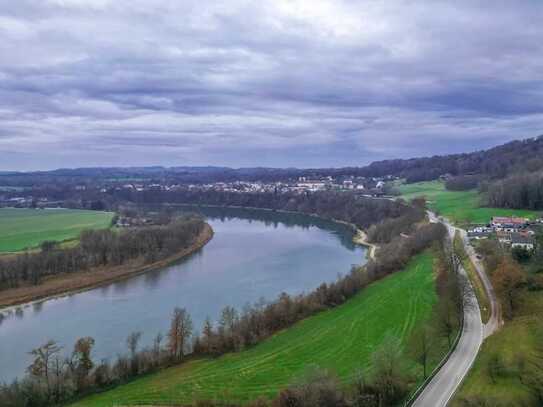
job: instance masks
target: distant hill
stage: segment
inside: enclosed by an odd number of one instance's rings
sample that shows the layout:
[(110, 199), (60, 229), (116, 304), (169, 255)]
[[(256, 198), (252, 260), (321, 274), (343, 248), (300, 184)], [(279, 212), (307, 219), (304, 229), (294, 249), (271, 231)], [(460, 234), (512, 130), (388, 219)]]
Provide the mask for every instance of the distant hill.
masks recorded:
[(30, 186), (40, 183), (57, 180), (67, 183), (89, 182), (96, 178), (116, 180), (130, 179), (139, 180), (165, 180), (186, 183), (224, 182), (236, 180), (255, 181), (280, 181), (305, 176), (346, 176), (381, 177), (389, 175), (405, 178), (408, 182), (412, 182), (436, 179), (445, 174), (453, 176), (476, 175), (489, 180), (501, 179), (514, 174), (543, 170), (543, 135), (535, 138), (514, 141), (489, 149), (469, 153), (416, 158), (387, 160), (374, 162), (367, 166), (359, 167), (300, 169), (296, 168), (267, 168), (263, 167), (235, 168), (208, 166), (191, 167), (187, 166), (165, 167), (160, 166), (142, 167), (97, 167), (28, 172), (0, 172), (0, 185)]
[(408, 182), (413, 182), (437, 179), (440, 175), (449, 174), (454, 176), (465, 175), (480, 175), (485, 178), (492, 179), (504, 178), (515, 173), (534, 172), (543, 169), (543, 135), (535, 138), (514, 141), (485, 150), (469, 153), (419, 158), (378, 161), (360, 169), (362, 173), (373, 176), (394, 175), (406, 178)]

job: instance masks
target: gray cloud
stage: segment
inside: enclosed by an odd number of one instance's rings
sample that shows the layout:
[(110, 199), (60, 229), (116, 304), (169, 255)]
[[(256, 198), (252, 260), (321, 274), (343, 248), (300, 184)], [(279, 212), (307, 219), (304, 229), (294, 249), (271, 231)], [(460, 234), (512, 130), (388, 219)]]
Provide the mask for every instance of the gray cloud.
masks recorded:
[(323, 166), (362, 165), (376, 159), (413, 156), (477, 149), (512, 139), (540, 135), (543, 121), (543, 27), (538, 20), (543, 10), (542, 2), (411, 2), (302, 0), (203, 2), (199, 1), (89, 0), (0, 1), (0, 169), (26, 169), (94, 165), (185, 165), (189, 164)]

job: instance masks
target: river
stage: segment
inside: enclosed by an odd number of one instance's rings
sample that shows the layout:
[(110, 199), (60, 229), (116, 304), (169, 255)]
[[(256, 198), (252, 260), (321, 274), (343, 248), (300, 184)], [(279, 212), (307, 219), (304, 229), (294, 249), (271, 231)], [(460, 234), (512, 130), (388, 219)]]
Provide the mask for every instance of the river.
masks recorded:
[(185, 307), (191, 315), (196, 329), (200, 328), (207, 316), (216, 321), (223, 306), (231, 305), (241, 310), (247, 303), (274, 299), (282, 292), (296, 294), (312, 290), (322, 283), (334, 281), (338, 275), (348, 273), (352, 265), (365, 262), (365, 248), (352, 244), (352, 232), (347, 226), (309, 216), (248, 209), (200, 208), (215, 232), (214, 238), (201, 250), (180, 262), (160, 270), (83, 292), (0, 311), (0, 382), (8, 382), (23, 375), (31, 359), (29, 351), (51, 339), (63, 346), (67, 355), (78, 337), (91, 336), (97, 341), (92, 356), (97, 361), (126, 352), (126, 338), (131, 332), (142, 331), (142, 346), (148, 345), (159, 331), (165, 335), (174, 306)]

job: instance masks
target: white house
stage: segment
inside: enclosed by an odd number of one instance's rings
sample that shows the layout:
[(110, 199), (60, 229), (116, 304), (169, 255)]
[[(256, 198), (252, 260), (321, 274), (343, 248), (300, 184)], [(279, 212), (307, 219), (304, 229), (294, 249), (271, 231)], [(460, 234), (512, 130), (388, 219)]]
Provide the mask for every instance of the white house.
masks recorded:
[(511, 236), (511, 247), (514, 248), (521, 248), (525, 249), (529, 251), (532, 251), (535, 247), (533, 238), (529, 236), (520, 234), (518, 233), (513, 233)]

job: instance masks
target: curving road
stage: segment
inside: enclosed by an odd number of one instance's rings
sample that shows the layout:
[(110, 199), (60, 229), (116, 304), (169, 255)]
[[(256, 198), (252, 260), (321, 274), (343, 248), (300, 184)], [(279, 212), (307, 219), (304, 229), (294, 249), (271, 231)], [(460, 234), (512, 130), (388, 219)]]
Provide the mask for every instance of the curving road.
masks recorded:
[(459, 232), (463, 240), (465, 249), (473, 264), (478, 275), (482, 282), (488, 298), (489, 298), (491, 309), (491, 314), (489, 319), (485, 325), (484, 323), (484, 339), (485, 339), (499, 329), (503, 322), (501, 318), (501, 309), (493, 287), (481, 261), (477, 257), (476, 253), (473, 247), (469, 242), (466, 231), (459, 228), (455, 228)]
[[(480, 261), (476, 257), (473, 247), (469, 243), (465, 231), (453, 226), (445, 219), (436, 217), (435, 213), (427, 212), (431, 222), (442, 222), (447, 228), (452, 239), (457, 231), (460, 231), (467, 252), (473, 262), (487, 292), (492, 309), (491, 317), (486, 325), (482, 323), (479, 305), (472, 286), (468, 283), (468, 291), (465, 299), (463, 331), (458, 344), (447, 361), (419, 395), (412, 405), (418, 407), (445, 407), (452, 398), (470, 369), (477, 355), (483, 340), (499, 328), (500, 323), (498, 303), (491, 284)], [(460, 271), (467, 279), (467, 273), (462, 267)]]

